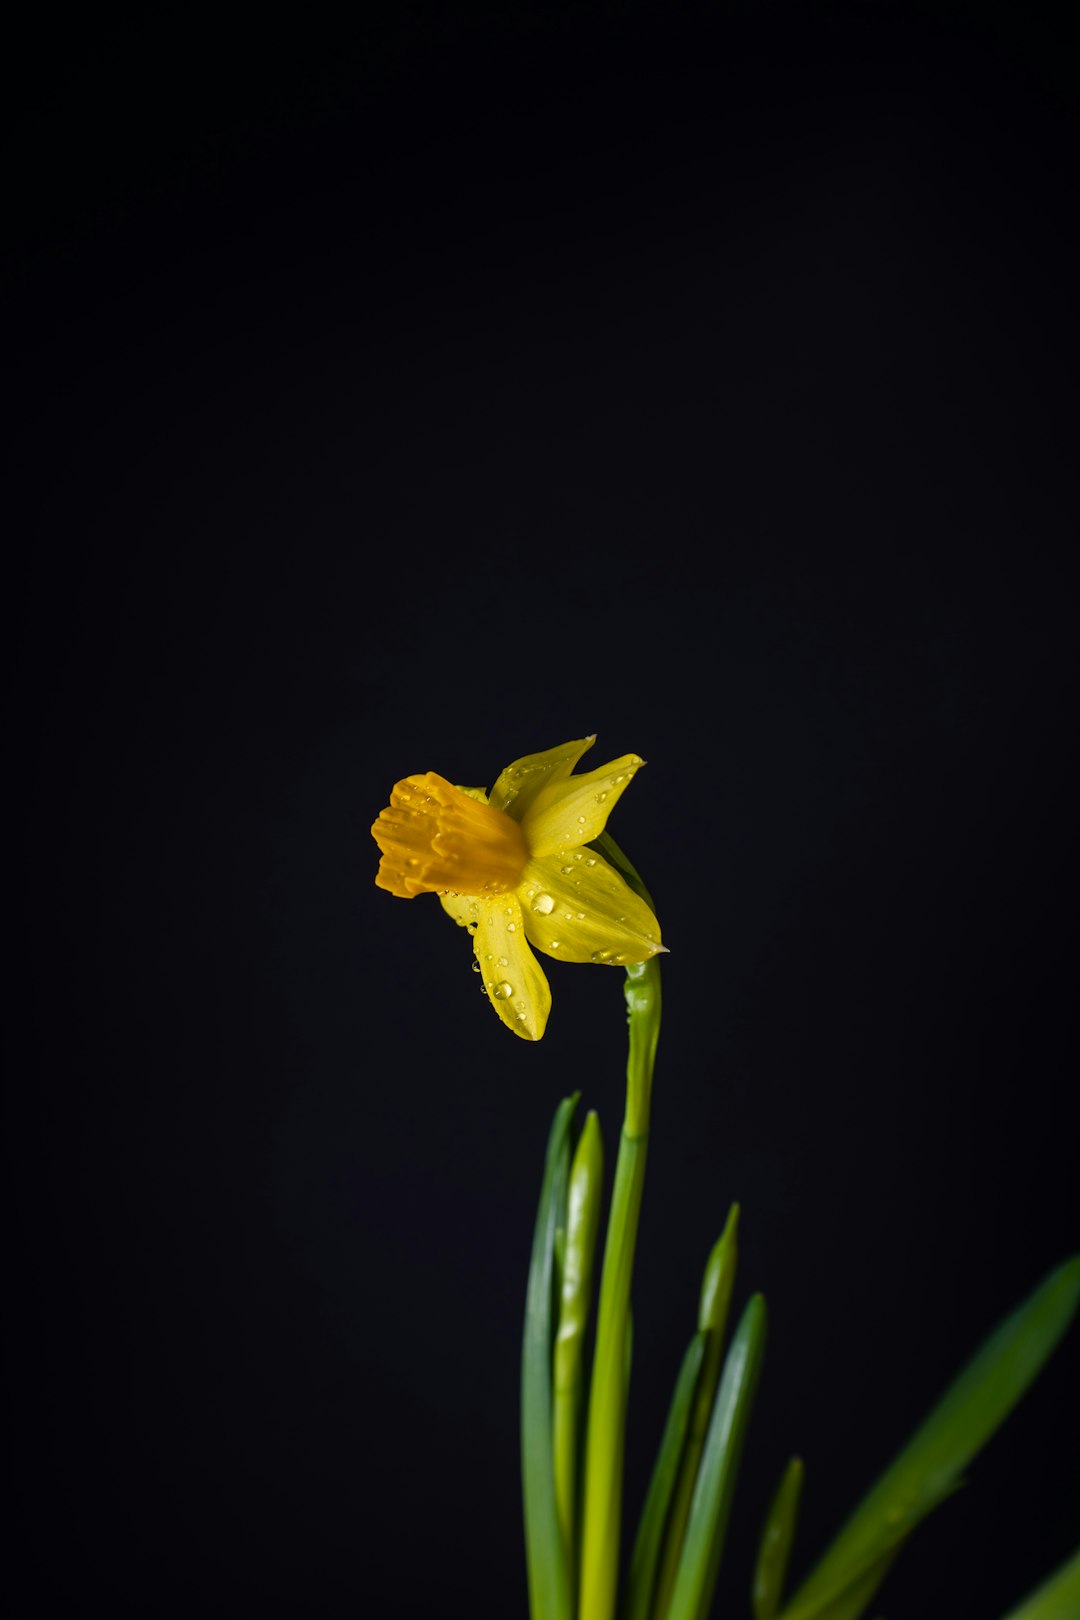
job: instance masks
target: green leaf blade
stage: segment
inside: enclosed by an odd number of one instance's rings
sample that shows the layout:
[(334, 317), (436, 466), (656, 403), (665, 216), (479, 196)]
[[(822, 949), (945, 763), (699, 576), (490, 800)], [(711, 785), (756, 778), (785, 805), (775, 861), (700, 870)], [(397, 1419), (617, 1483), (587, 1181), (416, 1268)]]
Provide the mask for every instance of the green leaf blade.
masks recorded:
[(700, 1463), (722, 1368), (726, 1327), (738, 1264), (739, 1204), (730, 1207), (723, 1231), (711, 1251), (704, 1270), (699, 1297), (698, 1328), (705, 1336), (705, 1356), (690, 1417), (689, 1429), (672, 1496), (656, 1580), (653, 1620), (667, 1620)]
[(762, 1295), (754, 1294), (744, 1309), (726, 1356), (698, 1474), (669, 1612), (669, 1620), (705, 1620), (715, 1589), (737, 1477), (764, 1352), (767, 1313)]
[[(783, 1620), (856, 1620), (871, 1600), (901, 1544), (921, 1520), (960, 1486), (962, 1470), (992, 1436), (1027, 1390), (1070, 1325), (1080, 1302), (1080, 1255), (1058, 1266), (987, 1338), (905, 1446), (864, 1497), (783, 1612)], [(839, 1605), (841, 1593), (854, 1591), (853, 1581), (862, 1599)], [(867, 1573), (876, 1568), (879, 1572), (876, 1582)]]
[(773, 1620), (779, 1610), (796, 1527), (804, 1479), (804, 1464), (797, 1455), (789, 1460), (767, 1514), (760, 1541), (752, 1591), (752, 1597), (755, 1620)]
[(530, 1613), (531, 1620), (572, 1620), (571, 1582), (565, 1544), (560, 1529), (556, 1499), (552, 1431), (552, 1379), (553, 1301), (556, 1233), (565, 1216), (570, 1159), (570, 1131), (579, 1093), (561, 1101), (550, 1129), (528, 1273), (521, 1370), (521, 1448), (523, 1506)]
[(673, 1491), (679, 1471), (706, 1346), (706, 1333), (698, 1331), (690, 1341), (683, 1356), (642, 1510), (627, 1577), (627, 1592), (623, 1610), (623, 1620), (649, 1620), (653, 1613), (653, 1597), (660, 1554)]
[(1004, 1620), (1075, 1620), (1080, 1614), (1080, 1547), (1076, 1552), (1033, 1592), (1006, 1616)]

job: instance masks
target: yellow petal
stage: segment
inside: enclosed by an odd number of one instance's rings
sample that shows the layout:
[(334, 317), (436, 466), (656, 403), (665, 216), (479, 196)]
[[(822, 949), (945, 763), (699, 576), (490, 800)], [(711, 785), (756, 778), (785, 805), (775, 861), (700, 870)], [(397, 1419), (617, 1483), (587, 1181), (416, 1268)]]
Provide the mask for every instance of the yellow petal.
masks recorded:
[(546, 785), (533, 800), (522, 819), (522, 827), (531, 857), (541, 857), (575, 849), (595, 840), (603, 830), (610, 812), (637, 771), (645, 762), (636, 754), (628, 754), (595, 771)]
[(479, 902), (478, 926), (474, 937), (474, 948), (485, 988), (498, 1015), (507, 1026), (524, 1039), (538, 1041), (544, 1032), (551, 1004), (551, 994), (547, 980), (528, 943), (520, 905), (513, 895)]
[(479, 918), (479, 911), (482, 901), (476, 897), (446, 893), (440, 893), (438, 897), (443, 908), (460, 927), (475, 926)]
[(582, 849), (560, 856), (530, 860), (517, 894), (521, 902), (526, 933), (536, 948), (555, 958), (575, 962), (599, 962), (618, 966), (646, 961), (662, 950), (660, 927), (650, 908), (594, 849)]
[(542, 789), (569, 776), (580, 759), (596, 740), (595, 735), (553, 749), (523, 757), (505, 768), (501, 773), (491, 792), (490, 802), (519, 821)]

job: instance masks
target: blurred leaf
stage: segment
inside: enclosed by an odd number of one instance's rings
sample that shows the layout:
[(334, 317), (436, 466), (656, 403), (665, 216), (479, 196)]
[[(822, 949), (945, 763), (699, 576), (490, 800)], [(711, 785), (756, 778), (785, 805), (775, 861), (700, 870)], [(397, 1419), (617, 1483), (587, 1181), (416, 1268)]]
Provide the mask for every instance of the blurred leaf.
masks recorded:
[(802, 1460), (796, 1456), (788, 1462), (767, 1514), (760, 1541), (752, 1594), (755, 1620), (773, 1620), (779, 1610), (796, 1527), (803, 1486), (804, 1468)]
[(1068, 1328), (1080, 1300), (1080, 1259), (1077, 1255), (1051, 1272), (1031, 1295), (988, 1338), (905, 1447), (864, 1498), (783, 1612), (783, 1620), (857, 1620), (875, 1593), (904, 1540), (918, 1523), (959, 1486), (961, 1471), (997, 1429), (1029, 1387)]
[(1076, 1620), (1080, 1613), (1080, 1548), (1069, 1559), (1034, 1592), (1009, 1613), (1004, 1620)]

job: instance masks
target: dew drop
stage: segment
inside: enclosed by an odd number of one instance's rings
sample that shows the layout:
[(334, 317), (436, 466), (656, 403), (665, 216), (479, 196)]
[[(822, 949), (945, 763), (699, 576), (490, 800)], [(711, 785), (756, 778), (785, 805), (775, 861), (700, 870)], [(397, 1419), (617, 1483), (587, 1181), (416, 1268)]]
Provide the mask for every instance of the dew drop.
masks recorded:
[(551, 895), (546, 893), (539, 893), (532, 902), (532, 909), (536, 912), (542, 915), (548, 915), (554, 910), (555, 902)]
[(577, 819), (579, 825), (585, 825), (587, 819), (584, 815), (580, 815)]
[(591, 857), (586, 858), (585, 865), (591, 868), (595, 866), (596, 862), (595, 858), (590, 856)]
[(498, 958), (498, 966), (504, 968), (510, 964), (506, 956), (502, 956)]
[(500, 981), (493, 986), (492, 993), (496, 999), (505, 1000), (512, 996), (513, 992), (513, 987), (508, 981)]
[(572, 867), (568, 865), (560, 868), (562, 875), (569, 875), (572, 871)]

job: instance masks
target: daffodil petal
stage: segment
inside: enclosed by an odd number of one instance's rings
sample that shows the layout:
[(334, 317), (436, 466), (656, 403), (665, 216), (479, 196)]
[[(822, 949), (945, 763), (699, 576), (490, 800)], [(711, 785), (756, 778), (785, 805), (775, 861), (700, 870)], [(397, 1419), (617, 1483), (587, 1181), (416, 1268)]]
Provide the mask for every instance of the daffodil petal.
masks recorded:
[(474, 940), (474, 948), (485, 989), (498, 1015), (507, 1026), (524, 1039), (539, 1040), (544, 1032), (551, 1004), (551, 994), (547, 980), (528, 943), (521, 907), (514, 895), (478, 900), (480, 910)]
[(662, 950), (660, 926), (648, 905), (626, 883), (618, 872), (594, 850), (587, 849), (529, 861), (518, 891), (526, 933), (533, 946), (550, 956), (567, 961), (624, 965), (648, 960)]
[(520, 821), (542, 789), (569, 776), (580, 759), (596, 740), (595, 735), (546, 751), (522, 757), (504, 769), (492, 789), (489, 802)]
[(478, 922), (480, 905), (484, 902), (475, 897), (441, 892), (438, 897), (443, 908), (459, 926), (469, 926)]
[(563, 780), (549, 782), (535, 797), (522, 818), (522, 828), (531, 857), (541, 857), (575, 849), (595, 840), (604, 829), (608, 816), (636, 772), (645, 762), (635, 754), (628, 754), (595, 771)]

